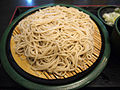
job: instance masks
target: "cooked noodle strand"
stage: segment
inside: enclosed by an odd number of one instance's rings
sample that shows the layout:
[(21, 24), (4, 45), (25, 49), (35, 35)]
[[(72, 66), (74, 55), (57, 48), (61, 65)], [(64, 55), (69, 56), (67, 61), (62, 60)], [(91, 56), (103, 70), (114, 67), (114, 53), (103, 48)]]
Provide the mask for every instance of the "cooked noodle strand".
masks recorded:
[(70, 8), (58, 6), (53, 6), (55, 7), (50, 7), (37, 11), (36, 12), (20, 21), (17, 27), (20, 32), (20, 33), (14, 36), (14, 40), (16, 44), (15, 48), (15, 52), (19, 55), (24, 55), (29, 62), (31, 66), (31, 69), (35, 70), (40, 71), (40, 70), (49, 72), (50, 73), (54, 73), (60, 76), (64, 76), (66, 72), (76, 70), (76, 68), (80, 66), (84, 67), (83, 61), (89, 59), (91, 59), (91, 57), (93, 50), (93, 38), (94, 26), (93, 22), (89, 16), (81, 11), (78, 10), (74, 8)]

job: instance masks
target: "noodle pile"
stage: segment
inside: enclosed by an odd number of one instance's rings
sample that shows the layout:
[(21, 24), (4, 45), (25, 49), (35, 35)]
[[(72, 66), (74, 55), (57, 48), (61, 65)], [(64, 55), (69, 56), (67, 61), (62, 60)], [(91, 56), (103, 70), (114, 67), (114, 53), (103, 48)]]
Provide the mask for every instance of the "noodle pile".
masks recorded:
[(60, 76), (64, 76), (68, 71), (73, 71), (77, 69), (75, 68), (81, 67), (79, 66), (84, 67), (84, 60), (89, 60), (92, 58), (93, 46), (93, 37), (92, 37), (94, 30), (94, 26), (93, 22), (89, 16), (81, 11), (78, 10), (74, 8), (70, 8), (59, 6), (52, 6), (54, 7), (50, 7), (43, 9), (41, 9), (21, 20), (17, 26), (18, 29), (20, 33), (14, 36), (14, 40), (16, 44), (15, 47), (15, 52), (20, 56), (24, 55), (28, 61), (31, 67), (34, 71), (46, 71), (50, 73), (54, 73)]

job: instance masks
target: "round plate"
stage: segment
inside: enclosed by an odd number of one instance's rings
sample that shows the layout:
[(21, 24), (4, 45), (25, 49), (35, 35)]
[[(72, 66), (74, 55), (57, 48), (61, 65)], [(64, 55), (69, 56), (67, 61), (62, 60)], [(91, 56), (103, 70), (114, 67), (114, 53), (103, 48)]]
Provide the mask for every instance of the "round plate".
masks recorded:
[[(33, 8), (25, 12), (19, 16), (9, 25), (4, 34), (1, 40), (0, 47), (1, 52), (0, 55), (1, 61), (3, 66), (5, 70), (13, 80), (14, 80), (18, 83), (27, 88), (32, 89), (40, 89), (40, 88), (44, 89), (48, 89), (48, 88), (52, 90), (55, 89), (71, 89), (80, 88), (91, 82), (93, 80), (100, 74), (106, 65), (110, 54), (110, 47), (109, 42), (108, 33), (105, 27), (99, 19), (95, 16), (89, 12), (81, 8), (70, 5), (58, 4), (47, 4), (49, 5), (45, 5)], [(8, 37), (11, 29), (13, 30), (14, 28), (13, 26), (17, 24), (17, 22), (21, 20), (24, 17), (30, 14), (34, 11), (38, 10), (39, 8), (43, 8), (51, 6), (54, 6), (57, 5), (69, 7), (73, 7), (90, 15), (91, 19), (92, 18), (99, 28), (100, 32), (101, 30), (101, 35), (103, 38), (104, 50), (102, 51), (102, 55), (101, 59), (95, 68), (88, 74), (87, 74), (83, 77), (78, 79), (77, 81), (62, 85), (52, 85), (52, 86), (44, 84), (37, 83), (30, 80), (24, 77), (17, 72), (16, 71), (11, 65), (9, 62), (9, 58), (7, 56), (8, 54), (7, 53), (6, 46), (8, 41), (7, 40)]]
[(120, 16), (116, 19), (115, 24), (115, 26), (116, 30), (120, 37), (120, 26), (119, 28), (120, 24)]

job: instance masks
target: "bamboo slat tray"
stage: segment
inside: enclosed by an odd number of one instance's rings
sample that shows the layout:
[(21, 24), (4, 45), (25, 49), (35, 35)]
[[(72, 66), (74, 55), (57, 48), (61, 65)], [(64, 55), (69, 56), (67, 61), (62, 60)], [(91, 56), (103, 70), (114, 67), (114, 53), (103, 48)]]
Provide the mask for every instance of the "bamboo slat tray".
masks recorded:
[(15, 43), (13, 39), (13, 36), (20, 33), (17, 27), (15, 28), (12, 34), (11, 40), (10, 43), (11, 52), (13, 57), (15, 61), (19, 66), (20, 67), (25, 71), (28, 73), (41, 78), (48, 79), (62, 79), (66, 78), (71, 77), (79, 73), (84, 71), (93, 65), (94, 61), (95, 63), (98, 58), (101, 50), (101, 46), (102, 44), (100, 32), (96, 24), (94, 22), (95, 29), (93, 39), (94, 37), (94, 49), (93, 53), (92, 58), (91, 60), (84, 60), (84, 67), (80, 66), (80, 68), (77, 68), (77, 70), (71, 72), (67, 72), (64, 76), (61, 77), (54, 74), (49, 73), (45, 71), (33, 71), (30, 67), (30, 65), (27, 60), (21, 60), (21, 58), (15, 53), (15, 49), (14, 46), (15, 48)]

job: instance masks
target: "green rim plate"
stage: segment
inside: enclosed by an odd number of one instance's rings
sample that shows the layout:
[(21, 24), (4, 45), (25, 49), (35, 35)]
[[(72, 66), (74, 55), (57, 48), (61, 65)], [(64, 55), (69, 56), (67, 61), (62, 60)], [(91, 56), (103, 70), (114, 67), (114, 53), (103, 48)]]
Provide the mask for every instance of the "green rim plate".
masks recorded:
[(117, 32), (120, 37), (120, 31), (117, 24), (118, 24), (119, 19), (120, 21), (120, 16), (116, 19), (115, 24), (116, 32)]
[[(58, 4), (46, 4), (48, 5), (44, 5), (33, 8), (25, 12), (16, 18), (8, 27), (5, 31), (2, 38), (1, 37), (0, 48), (0, 56), (1, 62), (5, 70), (13, 80), (14, 80), (21, 85), (27, 88), (32, 89), (45, 89), (54, 90), (58, 89), (56, 90), (63, 89), (61, 90), (68, 89), (75, 89), (80, 88), (86, 85), (92, 81), (102, 72), (106, 65), (107, 64), (110, 53), (110, 47), (108, 33), (104, 25), (103, 24), (96, 16), (89, 12), (83, 9), (72, 5)], [(105, 41), (105, 46), (104, 50), (103, 55), (99, 63), (94, 69), (94, 70), (84, 77), (79, 79), (77, 82), (70, 83), (65, 85), (53, 86), (45, 85), (32, 82), (24, 78), (15, 71), (10, 64), (9, 65), (8, 59), (6, 55), (6, 47), (7, 37), (9, 33), (9, 32), (15, 23), (23, 17), (29, 13), (40, 8), (48, 7), (50, 6), (54, 6), (57, 5), (69, 7), (72, 7), (77, 8), (77, 9), (86, 13), (89, 14), (98, 25), (103, 33), (103, 34)]]

